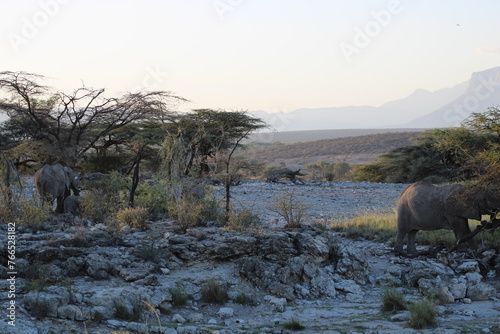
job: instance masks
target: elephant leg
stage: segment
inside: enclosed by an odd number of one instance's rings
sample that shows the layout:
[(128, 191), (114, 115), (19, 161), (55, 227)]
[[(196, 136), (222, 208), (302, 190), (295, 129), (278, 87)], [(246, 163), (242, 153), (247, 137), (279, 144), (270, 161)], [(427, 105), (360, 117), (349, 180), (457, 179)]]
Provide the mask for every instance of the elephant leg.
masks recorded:
[[(471, 233), (471, 231), (468, 223), (468, 219), (462, 218), (456, 218), (450, 221), (451, 225), (457, 241), (457, 243), (466, 236)], [(459, 247), (459, 251), (464, 251), (469, 248), (476, 249), (477, 247), (477, 242), (473, 238), (464, 243)]]
[(417, 253), (415, 242), (416, 232), (417, 234), (418, 230), (413, 230), (408, 232), (407, 249), (408, 254), (412, 255), (416, 255)]
[(398, 231), (396, 237), (395, 251), (402, 254), (404, 253), (403, 248), (403, 244), (406, 233), (407, 232), (404, 232)]
[(64, 213), (64, 196), (59, 196), (58, 198), (57, 196), (57, 201), (56, 206), (55, 213), (58, 214)]

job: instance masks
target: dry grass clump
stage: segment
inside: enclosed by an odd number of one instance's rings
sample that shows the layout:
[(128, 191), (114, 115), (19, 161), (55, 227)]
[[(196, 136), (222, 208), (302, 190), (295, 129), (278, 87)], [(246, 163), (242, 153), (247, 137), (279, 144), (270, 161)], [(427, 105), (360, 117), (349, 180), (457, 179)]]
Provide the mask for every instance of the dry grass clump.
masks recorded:
[(434, 325), (436, 321), (437, 312), (435, 304), (427, 299), (423, 299), (412, 303), (407, 307), (410, 312), (410, 318), (408, 322), (409, 326), (415, 329), (420, 329)]
[(214, 280), (209, 280), (201, 290), (202, 300), (203, 302), (215, 304), (225, 304), (229, 299), (227, 288), (218, 282)]
[(333, 222), (330, 227), (335, 231), (346, 233), (346, 236), (352, 238), (362, 238), (371, 240), (387, 242), (396, 235), (396, 222), (397, 218), (396, 213), (367, 213), (367, 214), (357, 217), (350, 221), (344, 222)]
[(301, 330), (305, 329), (305, 325), (304, 327), (297, 319), (293, 318), (292, 319), (284, 323), (283, 324), (283, 328), (290, 330)]
[(133, 228), (139, 228), (143, 230), (147, 228), (147, 222), (149, 215), (149, 209), (142, 207), (130, 207), (119, 210), (116, 214), (116, 218), (121, 222)]
[(286, 223), (284, 227), (287, 228), (296, 228), (300, 226), (307, 213), (307, 208), (301, 200), (297, 197), (293, 191), (288, 191), (282, 196), (272, 202), (270, 207), (271, 211), (275, 212), (279, 215), (285, 219)]
[(180, 285), (175, 285), (177, 286), (170, 288), (170, 292), (172, 296), (172, 304), (175, 306), (184, 306), (188, 303), (189, 297), (189, 296), (185, 291)]
[(249, 209), (244, 207), (241, 211), (231, 212), (229, 216), (227, 221), (224, 226), (226, 230), (235, 230), (240, 231), (248, 229), (257, 227), (261, 225), (261, 222), (258, 216)]
[(392, 313), (399, 311), (406, 310), (407, 308), (407, 303), (405, 299), (403, 294), (394, 288), (386, 288), (383, 293), (382, 300), (382, 306), (381, 308), (383, 312), (387, 312)]

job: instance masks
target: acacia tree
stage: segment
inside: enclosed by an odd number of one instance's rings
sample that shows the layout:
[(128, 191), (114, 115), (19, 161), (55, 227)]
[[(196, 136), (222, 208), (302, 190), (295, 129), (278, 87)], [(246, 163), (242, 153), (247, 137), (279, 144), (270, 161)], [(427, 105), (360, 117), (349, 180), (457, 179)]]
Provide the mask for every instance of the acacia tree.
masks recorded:
[[(88, 152), (92, 150), (96, 151), (113, 145), (113, 132), (127, 125), (149, 121), (161, 123), (165, 121), (167, 116), (171, 112), (171, 108), (186, 100), (166, 91), (129, 93), (116, 97), (106, 97), (104, 89), (94, 89), (86, 87), (79, 88), (70, 93), (55, 92), (39, 82), (45, 78), (39, 75), (23, 72), (0, 72), (0, 92), (4, 93), (4, 98), (0, 100), (0, 110), (6, 113), (10, 118), (2, 128), (4, 149), (12, 149), (27, 140), (45, 143), (47, 160), (45, 161), (50, 163), (58, 161), (73, 166)], [(23, 154), (30, 155), (30, 151)]]
[[(230, 210), (230, 189), (235, 176), (231, 168), (232, 158), (235, 151), (242, 146), (242, 141), (253, 132), (266, 126), (261, 119), (250, 116), (244, 111), (231, 111), (207, 109), (198, 109), (186, 114), (178, 114), (170, 117), (170, 130), (165, 145), (165, 150), (168, 154), (169, 170), (186, 175), (193, 174), (196, 160), (204, 163), (209, 160), (213, 162), (210, 172), (212, 176), (221, 176), (226, 190), (226, 215)], [(176, 159), (173, 157), (181, 157)]]

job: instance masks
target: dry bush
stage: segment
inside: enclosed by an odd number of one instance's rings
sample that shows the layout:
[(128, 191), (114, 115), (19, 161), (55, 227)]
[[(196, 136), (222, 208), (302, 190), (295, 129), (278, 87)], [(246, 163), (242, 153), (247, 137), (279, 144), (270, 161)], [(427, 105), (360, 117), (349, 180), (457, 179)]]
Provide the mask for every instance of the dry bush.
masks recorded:
[(293, 191), (289, 191), (284, 195), (272, 202), (270, 209), (278, 214), (285, 219), (286, 223), (285, 228), (293, 228), (300, 227), (301, 223), (307, 212), (307, 208), (295, 195)]
[(236, 230), (240, 231), (252, 228), (255, 228), (261, 225), (261, 222), (258, 216), (249, 209), (245, 208), (241, 210), (236, 212), (231, 212), (225, 225), (225, 230)]
[(149, 209), (142, 207), (130, 207), (128, 208), (120, 209), (116, 214), (116, 218), (121, 222), (133, 228), (139, 228), (143, 230), (147, 228), (147, 222), (149, 214)]

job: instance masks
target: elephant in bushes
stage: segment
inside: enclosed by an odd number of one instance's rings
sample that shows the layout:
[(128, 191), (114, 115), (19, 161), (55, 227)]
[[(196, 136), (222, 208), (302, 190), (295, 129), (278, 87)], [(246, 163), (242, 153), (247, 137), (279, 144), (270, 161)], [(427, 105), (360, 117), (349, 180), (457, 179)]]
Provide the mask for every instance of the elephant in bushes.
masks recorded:
[(52, 204), (55, 199), (57, 201), (56, 206), (55, 213), (64, 213), (64, 201), (70, 194), (72, 189), (75, 195), (79, 195), (79, 191), (78, 187), (80, 178), (79, 174), (75, 173), (71, 168), (58, 164), (53, 165), (45, 165), (34, 174), (34, 182), (40, 195), (44, 201), (48, 201)]
[[(399, 197), (397, 212), (397, 230), (395, 250), (403, 254), (403, 242), (406, 235), (408, 235), (407, 246), (407, 254), (416, 256), (415, 235), (420, 230), (452, 229), (458, 241), (471, 232), (467, 219), (481, 220), (481, 216), (496, 213), (500, 208), (500, 198), (498, 194), (479, 189), (469, 189), (459, 184), (455, 184), (437, 187), (428, 182), (416, 182), (407, 187)], [(498, 225), (498, 219), (492, 219), (494, 225)]]

